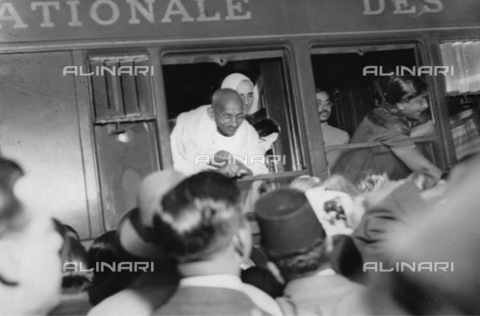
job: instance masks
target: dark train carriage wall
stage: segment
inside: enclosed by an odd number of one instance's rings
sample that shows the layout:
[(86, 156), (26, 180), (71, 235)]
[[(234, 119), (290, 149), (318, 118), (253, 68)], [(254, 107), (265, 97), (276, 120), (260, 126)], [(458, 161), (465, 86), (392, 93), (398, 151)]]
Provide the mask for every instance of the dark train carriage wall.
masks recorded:
[[(102, 184), (96, 162), (102, 153), (96, 149), (95, 132), (91, 98), (86, 87), (88, 79), (62, 74), (65, 67), (76, 65), (86, 66), (85, 53), (92, 48), (120, 48), (124, 45), (136, 47), (189, 44), (232, 43), (232, 36), (242, 40), (282, 44), (296, 36), (314, 40), (322, 35), (334, 40), (337, 35), (349, 34), (357, 39), (373, 32), (415, 31), (419, 29), (476, 28), (479, 23), (480, 2), (476, 0), (396, 0), (129, 0), (56, 0), (49, 1), (20, 0), (0, 0), (0, 150), (4, 155), (19, 160), (26, 170), (28, 176), (19, 183), (22, 194), (28, 195), (27, 206), (39, 211), (48, 211), (79, 230), (82, 238), (93, 238), (109, 227), (101, 220), (106, 207), (100, 197)], [(134, 204), (134, 196), (123, 197), (126, 204)], [(157, 63), (156, 76), (161, 74), (161, 65)], [(138, 182), (138, 174), (129, 177)], [(153, 102), (160, 102), (157, 95)], [(155, 78), (157, 84), (163, 80)]]

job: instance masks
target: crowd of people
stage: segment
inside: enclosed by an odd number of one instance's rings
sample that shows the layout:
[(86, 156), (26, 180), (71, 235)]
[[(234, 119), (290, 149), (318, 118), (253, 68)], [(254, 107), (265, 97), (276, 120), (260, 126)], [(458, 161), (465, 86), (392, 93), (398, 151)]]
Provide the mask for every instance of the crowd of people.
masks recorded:
[[(15, 192), (15, 182), (25, 174), (19, 164), (0, 157), (0, 315), (342, 315), (479, 314), (480, 306), (476, 294), (480, 287), (476, 247), (480, 238), (477, 227), (479, 217), (477, 188), (480, 177), (480, 156), (473, 154), (463, 159), (447, 173), (443, 174), (418, 151), (410, 138), (421, 130), (412, 126), (408, 120), (417, 120), (426, 107), (426, 87), (421, 79), (413, 77), (390, 78), (381, 88), (383, 100), (364, 120), (352, 138), (353, 143), (364, 137), (385, 143), (380, 153), (372, 148), (354, 152), (368, 160), (353, 157), (354, 165), (344, 162), (352, 153), (327, 157), (333, 175), (323, 179), (304, 175), (294, 179), (286, 186), (265, 192), (253, 199), (253, 209), (244, 208), (251, 197), (243, 193), (235, 179), (267, 172), (266, 166), (245, 163), (234, 158), (243, 155), (264, 155), (278, 135), (268, 138), (261, 137), (247, 121), (255, 98), (253, 83), (240, 73), (225, 78), (221, 88), (213, 94), (212, 103), (179, 116), (171, 136), (174, 167), (146, 175), (138, 187), (138, 205), (124, 216), (117, 228), (98, 237), (87, 250), (73, 227), (42, 214), (30, 213)], [(344, 143), (348, 142), (348, 134), (326, 125), (332, 106), (327, 92), (318, 89), (317, 94), (319, 117), (325, 134)], [(258, 227), (260, 242), (253, 241), (252, 227)], [(387, 168), (376, 161), (382, 157), (388, 160)], [(209, 160), (195, 161), (199, 155), (206, 155)]]

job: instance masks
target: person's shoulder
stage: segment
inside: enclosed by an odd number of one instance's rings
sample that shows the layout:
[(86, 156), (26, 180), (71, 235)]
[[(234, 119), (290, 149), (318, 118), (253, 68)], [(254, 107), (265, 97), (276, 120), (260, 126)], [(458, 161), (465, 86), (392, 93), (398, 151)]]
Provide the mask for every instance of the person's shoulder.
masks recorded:
[(329, 133), (327, 134), (331, 136), (330, 137), (337, 139), (340, 141), (348, 142), (350, 139), (350, 138), (349, 134), (345, 131), (339, 128), (326, 124), (327, 125), (322, 125), (323, 127), (324, 132)]
[(179, 120), (184, 120), (188, 118), (195, 117), (208, 113), (208, 108), (211, 106), (209, 105), (203, 105), (188, 111), (180, 113), (177, 118), (177, 124)]
[(149, 305), (138, 291), (131, 289), (127, 289), (119, 292), (107, 298), (92, 308), (88, 314), (88, 316), (105, 315), (150, 315), (153, 311), (150, 305)]

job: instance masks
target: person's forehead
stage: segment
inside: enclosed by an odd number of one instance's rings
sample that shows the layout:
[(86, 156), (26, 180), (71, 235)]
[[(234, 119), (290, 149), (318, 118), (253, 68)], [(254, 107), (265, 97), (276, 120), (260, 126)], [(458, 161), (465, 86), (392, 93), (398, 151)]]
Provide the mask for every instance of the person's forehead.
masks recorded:
[(229, 100), (221, 105), (220, 107), (219, 105), (219, 113), (224, 114), (232, 114), (237, 115), (235, 114), (243, 113), (243, 104), (237, 100), (232, 100)]
[(316, 98), (319, 100), (327, 100), (329, 99), (329, 95), (325, 92), (321, 91), (322, 92), (317, 92), (316, 94)]
[(253, 94), (253, 90), (254, 86), (253, 85), (250, 81), (246, 80), (242, 80), (237, 87), (237, 91), (240, 90), (242, 90), (242, 92), (245, 92), (245, 89), (248, 92), (252, 92)]

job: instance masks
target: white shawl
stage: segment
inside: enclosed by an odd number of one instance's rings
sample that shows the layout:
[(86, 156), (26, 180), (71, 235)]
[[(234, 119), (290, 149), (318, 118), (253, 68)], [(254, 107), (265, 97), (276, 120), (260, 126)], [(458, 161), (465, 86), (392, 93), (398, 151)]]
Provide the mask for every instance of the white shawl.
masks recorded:
[(217, 169), (208, 162), (213, 161), (213, 156), (220, 150), (225, 150), (229, 152), (237, 158), (239, 157), (244, 164), (252, 171), (253, 175), (268, 173), (268, 170), (264, 164), (265, 146), (264, 142), (259, 137), (255, 129), (246, 121), (242, 123), (234, 135), (230, 137), (223, 136), (217, 131), (217, 127), (214, 120), (209, 116), (208, 111), (209, 105), (205, 105), (196, 109), (180, 114), (177, 119), (176, 124), (170, 136), (174, 168), (183, 173), (189, 175), (205, 170), (212, 170)]

